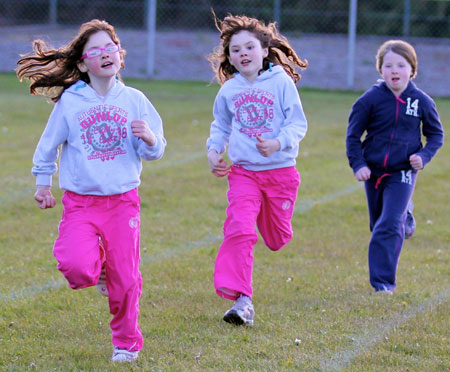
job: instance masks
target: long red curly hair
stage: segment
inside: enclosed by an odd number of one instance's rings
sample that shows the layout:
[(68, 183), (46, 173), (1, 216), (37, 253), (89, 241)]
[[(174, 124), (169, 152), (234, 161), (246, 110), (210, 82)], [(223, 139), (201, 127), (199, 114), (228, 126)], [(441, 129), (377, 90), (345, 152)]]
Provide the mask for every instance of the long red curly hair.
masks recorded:
[(254, 18), (251, 18), (244, 15), (238, 16), (228, 15), (222, 21), (218, 19), (213, 12), (216, 27), (220, 32), (221, 43), (213, 52), (208, 55), (208, 59), (216, 76), (217, 81), (222, 85), (234, 75), (237, 71), (235, 67), (231, 65), (229, 60), (230, 52), (229, 47), (232, 36), (241, 31), (245, 30), (253, 34), (261, 43), (262, 48), (268, 48), (268, 56), (264, 58), (262, 71), (269, 69), (271, 63), (274, 65), (281, 65), (286, 72), (291, 76), (296, 84), (302, 76), (297, 72), (297, 68), (304, 69), (308, 66), (308, 60), (301, 60), (289, 43), (286, 37), (280, 34), (274, 22), (267, 24)]

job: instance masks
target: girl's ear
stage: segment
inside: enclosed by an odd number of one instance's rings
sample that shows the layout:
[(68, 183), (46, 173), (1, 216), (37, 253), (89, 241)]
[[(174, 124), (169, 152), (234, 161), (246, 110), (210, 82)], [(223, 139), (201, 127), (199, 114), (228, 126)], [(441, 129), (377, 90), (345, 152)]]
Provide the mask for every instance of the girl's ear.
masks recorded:
[(267, 48), (263, 48), (263, 58), (266, 58), (267, 57), (269, 53), (269, 49)]
[(83, 73), (84, 73), (88, 72), (88, 68), (85, 64), (84, 62), (78, 62), (77, 65), (78, 69)]

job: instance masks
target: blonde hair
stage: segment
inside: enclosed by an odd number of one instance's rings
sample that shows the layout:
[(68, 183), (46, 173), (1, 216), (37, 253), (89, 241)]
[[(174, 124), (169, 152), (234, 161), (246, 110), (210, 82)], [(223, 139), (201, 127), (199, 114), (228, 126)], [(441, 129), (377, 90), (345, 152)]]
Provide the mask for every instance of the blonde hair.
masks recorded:
[(417, 74), (418, 68), (418, 62), (416, 53), (414, 48), (408, 43), (404, 41), (400, 40), (389, 40), (382, 44), (379, 48), (377, 52), (376, 59), (376, 67), (378, 72), (382, 75), (382, 67), (384, 60), (386, 54), (391, 51), (405, 58), (410, 65), (412, 69), (410, 78), (414, 78)]
[(232, 36), (237, 33), (244, 30), (250, 32), (260, 41), (262, 48), (268, 48), (268, 56), (263, 59), (263, 66), (262, 70), (268, 70), (271, 63), (275, 65), (280, 65), (296, 83), (302, 76), (296, 71), (297, 67), (304, 70), (308, 65), (308, 60), (301, 60), (284, 36), (279, 33), (275, 21), (266, 25), (262, 21), (242, 15), (243, 16), (234, 16), (230, 14), (225, 17), (223, 21), (218, 20), (213, 11), (216, 28), (221, 32), (220, 37), (221, 41), (220, 45), (211, 53), (207, 57), (216, 76), (217, 81), (222, 85), (226, 81), (230, 79), (237, 71), (235, 67), (231, 65), (229, 60), (230, 52), (229, 47)]
[[(112, 25), (105, 21), (94, 19), (90, 21), (82, 24), (76, 37), (68, 44), (58, 49), (49, 48), (47, 44), (43, 41), (38, 39), (33, 41), (33, 51), (22, 56), (17, 63), (16, 73), (20, 81), (25, 78), (31, 82), (30, 87), (30, 94), (35, 95), (40, 94), (48, 97), (54, 102), (58, 102), (65, 89), (69, 87), (77, 81), (82, 80), (89, 84), (90, 80), (88, 74), (79, 70), (78, 64), (81, 60), (82, 53), (85, 45), (88, 41), (90, 36), (100, 31), (105, 31), (111, 38), (115, 44), (120, 45), (120, 41)], [(123, 58), (127, 52), (121, 48), (121, 68), (124, 68)]]

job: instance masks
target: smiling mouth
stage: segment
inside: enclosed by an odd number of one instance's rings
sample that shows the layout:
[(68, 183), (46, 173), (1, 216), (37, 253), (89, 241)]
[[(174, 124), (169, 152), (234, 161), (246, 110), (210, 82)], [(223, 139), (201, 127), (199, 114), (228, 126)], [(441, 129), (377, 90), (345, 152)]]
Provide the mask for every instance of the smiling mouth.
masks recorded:
[(251, 63), (251, 61), (246, 59), (246, 60), (241, 61), (241, 65), (244, 65), (245, 66)]
[(108, 67), (112, 65), (114, 63), (110, 62), (106, 62), (100, 66), (103, 68), (104, 67)]

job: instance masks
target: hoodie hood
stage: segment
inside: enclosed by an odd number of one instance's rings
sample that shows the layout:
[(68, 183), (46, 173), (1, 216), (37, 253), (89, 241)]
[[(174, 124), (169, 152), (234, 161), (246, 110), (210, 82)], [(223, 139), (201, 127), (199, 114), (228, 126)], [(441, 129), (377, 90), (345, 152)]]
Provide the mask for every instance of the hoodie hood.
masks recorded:
[(258, 76), (253, 82), (249, 82), (244, 76), (238, 73), (236, 73), (233, 79), (235, 79), (244, 84), (250, 85), (254, 85), (266, 80), (270, 79), (276, 75), (285, 73), (284, 69), (281, 66), (277, 65), (269, 68), (269, 70), (266, 70), (259, 75)]
[[(415, 84), (411, 81), (409, 81), (409, 82), (405, 89), (401, 94), (400, 97), (406, 96), (410, 96), (413, 92), (417, 90), (417, 88)], [(381, 89), (386, 92), (391, 93), (394, 97), (395, 95), (394, 94), (383, 79), (379, 79), (377, 83), (373, 86), (380, 89)]]
[(105, 100), (110, 98), (114, 98), (120, 95), (125, 86), (121, 81), (115, 79), (115, 84), (111, 87), (106, 96), (101, 96), (87, 83), (85, 81), (79, 80), (67, 89), (65, 90), (64, 94), (73, 95), (83, 99), (85, 101), (92, 101)]

